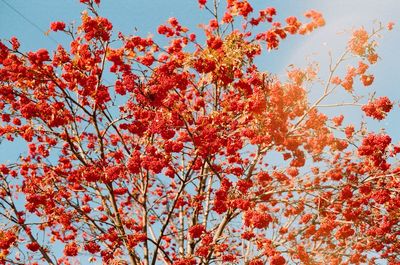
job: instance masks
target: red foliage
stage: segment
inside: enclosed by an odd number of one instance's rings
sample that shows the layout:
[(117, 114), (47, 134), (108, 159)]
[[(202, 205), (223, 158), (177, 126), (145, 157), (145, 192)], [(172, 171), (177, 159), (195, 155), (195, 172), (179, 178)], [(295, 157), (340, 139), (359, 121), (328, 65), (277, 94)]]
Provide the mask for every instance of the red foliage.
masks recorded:
[(55, 31), (60, 31), (64, 30), (66, 26), (64, 22), (58, 21), (56, 22), (52, 22), (50, 26), (51, 30), (57, 32)]
[(198, 224), (194, 226), (193, 225), (190, 229), (189, 227), (189, 233), (192, 238), (199, 238), (205, 231), (205, 227), (203, 225), (199, 224)]
[[(2, 226), (0, 232), (0, 265), (15, 261), (21, 264), (76, 264), (87, 254), (93, 262), (98, 258), (105, 264), (206, 264), (215, 263), (260, 265), (296, 263), (309, 264), (350, 264), (373, 263), (371, 256), (381, 258), (391, 264), (399, 263), (400, 239), (399, 222), (400, 192), (398, 153), (400, 149), (387, 134), (370, 132), (365, 125), (350, 124), (348, 115), (338, 113), (332, 118), (322, 112), (323, 103), (340, 85), (348, 92), (351, 105), (358, 106), (362, 93), (358, 86), (370, 86), (375, 78), (369, 71), (378, 58), (375, 37), (384, 27), (379, 27), (370, 33), (364, 28), (354, 31), (343, 56), (332, 70), (319, 99), (314, 102), (308, 96), (308, 84), (322, 81), (314, 64), (303, 69), (290, 67), (286, 78), (279, 78), (255, 64), (265, 49), (279, 49), (282, 41), (295, 34), (307, 34), (326, 24), (323, 16), (314, 9), (305, 13), (306, 22), (296, 17), (279, 18), (279, 11), (272, 7), (257, 11), (247, 0), (227, 0), (220, 13), (201, 26), (205, 36), (190, 31), (173, 17), (156, 30), (167, 42), (156, 43), (155, 38), (114, 34), (112, 22), (98, 14), (100, 0), (80, 0), (86, 7), (78, 27), (66, 27), (65, 22), (52, 22), (50, 29), (72, 37), (69, 47), (58, 46), (54, 52), (43, 49), (23, 53), (16, 37), (0, 43), (0, 141), (15, 141), (22, 154), (18, 160), (0, 165), (0, 207)], [(361, 109), (369, 117), (382, 121), (395, 106), (386, 96), (367, 102)], [(346, 58), (353, 58), (357, 65), (349, 66), (342, 77), (340, 68)], [(194, 1), (206, 12), (214, 12), (209, 1)]]
[(74, 242), (67, 244), (64, 248), (64, 252), (65, 256), (77, 256), (78, 254), (78, 248), (76, 243)]
[(39, 250), (40, 249), (40, 245), (36, 242), (30, 242), (32, 243), (28, 243), (26, 246), (26, 248), (30, 250), (31, 251), (35, 252)]
[(381, 97), (369, 102), (365, 105), (362, 108), (366, 115), (375, 119), (380, 120), (384, 119), (386, 116), (391, 110), (393, 106), (393, 103), (386, 97)]

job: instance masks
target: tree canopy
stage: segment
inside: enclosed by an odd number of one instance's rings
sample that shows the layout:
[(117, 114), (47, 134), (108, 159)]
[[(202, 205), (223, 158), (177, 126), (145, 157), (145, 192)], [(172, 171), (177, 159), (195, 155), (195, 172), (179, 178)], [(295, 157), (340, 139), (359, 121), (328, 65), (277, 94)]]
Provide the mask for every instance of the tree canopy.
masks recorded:
[[(159, 27), (157, 33), (166, 39), (159, 44), (152, 38), (113, 32), (113, 23), (101, 15), (101, 0), (79, 0), (85, 8), (79, 25), (58, 21), (50, 24), (50, 30), (70, 37), (70, 46), (59, 45), (56, 50), (23, 51), (17, 38), (0, 42), (0, 141), (23, 141), (27, 152), (16, 161), (0, 165), (0, 264), (86, 264), (90, 263), (147, 265), (164, 264), (188, 265), (211, 264), (281, 265), (286, 264), (400, 264), (400, 166), (398, 159), (400, 148), (385, 131), (370, 131), (367, 125), (370, 120), (383, 120), (397, 104), (386, 96), (376, 97), (371, 87), (374, 81), (371, 66), (378, 62), (377, 40), (382, 32), (393, 28), (393, 23), (379, 24), (369, 32), (363, 27), (354, 30), (340, 57), (331, 59), (327, 75), (321, 75), (318, 65), (312, 63), (303, 68), (291, 66), (285, 79), (259, 67), (256, 59), (269, 51), (279, 49), (280, 43), (294, 35), (308, 35), (326, 24), (322, 14), (314, 10), (307, 11), (304, 18), (279, 18), (274, 7), (255, 11), (248, 0), (199, 0), (199, 12), (209, 12), (211, 19), (201, 25), (202, 35), (187, 28), (173, 17)], [(365, 119), (357, 125), (347, 122), (345, 113), (331, 117), (324, 112), (328, 108), (340, 111), (341, 106), (352, 106), (364, 113)], [(338, 91), (346, 91), (350, 102), (331, 102)], [(318, 89), (318, 98), (311, 101), (309, 88)], [(365, 89), (371, 89), (370, 98), (360, 96)]]

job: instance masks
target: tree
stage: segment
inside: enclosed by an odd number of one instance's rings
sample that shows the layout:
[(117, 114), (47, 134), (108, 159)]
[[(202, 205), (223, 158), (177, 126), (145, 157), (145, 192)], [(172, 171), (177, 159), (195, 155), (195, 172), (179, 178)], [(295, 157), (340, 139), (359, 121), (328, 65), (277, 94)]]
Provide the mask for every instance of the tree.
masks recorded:
[[(201, 8), (214, 17), (204, 26), (204, 43), (172, 17), (157, 30), (169, 40), (166, 47), (148, 38), (112, 33), (112, 22), (98, 14), (100, 0), (80, 0), (87, 8), (78, 27), (59, 22), (51, 23), (51, 29), (71, 36), (70, 47), (59, 46), (53, 53), (45, 49), (23, 53), (16, 38), (0, 43), (0, 100), (1, 118), (0, 135), (4, 141), (24, 140), (29, 151), (16, 162), (0, 165), (0, 213), (3, 224), (0, 228), (0, 264), (73, 264), (87, 259), (108, 264), (270, 264), (354, 264), (384, 262), (400, 264), (400, 168), (396, 157), (400, 149), (385, 132), (369, 132), (365, 123), (353, 125), (345, 121), (343, 115), (329, 117), (322, 112), (323, 107), (350, 105), (363, 110), (368, 119), (383, 120), (395, 104), (386, 97), (364, 99), (359, 96), (359, 83), (368, 87), (375, 80), (368, 67), (378, 61), (376, 37), (386, 28), (380, 25), (369, 34), (363, 27), (355, 31), (342, 56), (332, 60), (327, 80), (318, 80), (318, 68), (312, 64), (304, 69), (294, 67), (289, 70), (286, 81), (256, 67), (255, 58), (265, 49), (278, 49), (280, 42), (291, 34), (306, 35), (325, 23), (321, 14), (312, 10), (305, 14), (308, 23), (291, 16), (280, 23), (275, 20), (276, 9), (269, 8), (256, 12), (247, 0), (228, 0), (221, 5), (204, 0), (198, 1)], [(341, 89), (347, 91), (352, 102), (327, 104), (327, 99)], [(309, 86), (322, 84), (320, 96), (314, 103), (308, 99)], [(343, 63), (353, 64), (343, 73)]]

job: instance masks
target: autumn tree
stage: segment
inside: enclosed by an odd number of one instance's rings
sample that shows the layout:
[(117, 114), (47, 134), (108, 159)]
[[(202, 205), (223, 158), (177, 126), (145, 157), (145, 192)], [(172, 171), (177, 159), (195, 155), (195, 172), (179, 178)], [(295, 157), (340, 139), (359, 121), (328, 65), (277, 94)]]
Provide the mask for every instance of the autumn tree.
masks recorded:
[[(157, 44), (152, 38), (113, 33), (113, 24), (101, 15), (100, 0), (80, 0), (85, 7), (79, 27), (56, 21), (50, 25), (52, 31), (71, 37), (70, 47), (58, 46), (55, 51), (42, 50), (23, 52), (16, 37), (0, 43), (0, 135), (2, 141), (25, 141), (27, 152), (17, 161), (0, 165), (0, 264), (70, 264), (94, 262), (106, 264), (174, 264), (178, 265), (215, 264), (281, 265), (286, 264), (400, 264), (400, 168), (396, 157), (400, 149), (385, 132), (369, 131), (367, 123), (351, 124), (342, 114), (331, 118), (323, 112), (325, 107), (339, 108), (346, 103), (327, 104), (327, 100), (338, 91), (346, 91), (352, 101), (345, 104), (365, 112), (366, 123), (372, 119), (383, 120), (396, 104), (387, 97), (360, 97), (359, 93), (375, 81), (369, 67), (378, 61), (376, 37), (387, 27), (379, 25), (370, 32), (362, 28), (355, 30), (342, 55), (332, 59), (327, 78), (321, 81), (319, 70), (313, 63), (304, 68), (291, 67), (284, 79), (256, 66), (255, 59), (266, 51), (278, 49), (280, 42), (294, 34), (306, 35), (325, 24), (323, 16), (315, 10), (308, 11), (302, 19), (294, 17), (278, 19), (272, 6), (256, 12), (247, 0), (228, 0), (222, 3), (199, 0), (200, 9), (213, 17), (202, 28), (204, 35), (198, 36), (172, 17), (157, 30), (167, 41)], [(312, 102), (309, 97), (310, 84), (318, 87), (319, 98)]]

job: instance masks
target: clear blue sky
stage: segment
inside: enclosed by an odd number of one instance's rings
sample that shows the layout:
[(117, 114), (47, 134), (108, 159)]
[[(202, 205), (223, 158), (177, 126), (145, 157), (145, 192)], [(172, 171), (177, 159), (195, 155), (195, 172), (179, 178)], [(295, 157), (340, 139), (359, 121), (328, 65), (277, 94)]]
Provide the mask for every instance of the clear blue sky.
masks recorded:
[[(307, 9), (315, 9), (324, 13), (327, 22), (326, 26), (308, 36), (294, 37), (289, 38), (283, 42), (280, 50), (265, 54), (259, 60), (260, 65), (267, 71), (278, 74), (283, 75), (287, 66), (293, 64), (304, 66), (308, 57), (321, 63), (321, 73), (327, 72), (327, 55), (329, 50), (338, 55), (345, 46), (349, 34), (339, 34), (337, 33), (364, 25), (368, 30), (372, 27), (374, 19), (384, 22), (393, 21), (398, 24), (394, 31), (385, 34), (380, 43), (379, 53), (382, 59), (372, 70), (377, 75), (372, 89), (376, 90), (378, 95), (388, 95), (394, 100), (399, 101), (400, 95), (399, 91), (400, 73), (398, 64), (400, 57), (400, 51), (397, 47), (400, 42), (400, 0), (394, 0), (333, 0), (329, 1), (313, 0), (254, 0), (250, 2), (257, 8), (272, 6), (276, 7), (278, 12), (278, 18), (282, 19), (291, 15), (301, 16)], [(5, 39), (15, 36), (19, 38), (24, 50), (35, 50), (41, 48), (54, 49), (56, 45), (53, 39), (62, 44), (67, 44), (66, 40), (62, 34), (52, 33), (50, 38), (42, 33), (4, 3), (6, 1), (37, 26), (45, 31), (49, 28), (50, 22), (60, 20), (67, 22), (78, 21), (83, 7), (78, 0), (0, 0), (0, 38)], [(177, 17), (182, 24), (198, 32), (197, 24), (207, 22), (208, 14), (204, 11), (199, 11), (197, 0), (103, 0), (100, 9), (100, 14), (107, 17), (113, 22), (115, 32), (120, 31), (127, 34), (136, 34), (144, 36), (156, 31), (158, 25), (164, 22), (171, 16)], [(379, 123), (368, 120), (373, 128), (385, 127), (396, 141), (400, 140), (398, 135), (400, 115), (398, 106), (389, 116), (387, 120)], [(11, 148), (3, 143), (0, 147), (0, 161), (17, 156), (21, 150), (17, 148)], [(361, 114), (352, 108), (344, 109), (354, 123), (358, 123)], [(338, 101), (344, 95), (339, 95)], [(318, 94), (318, 87), (314, 92)]]

